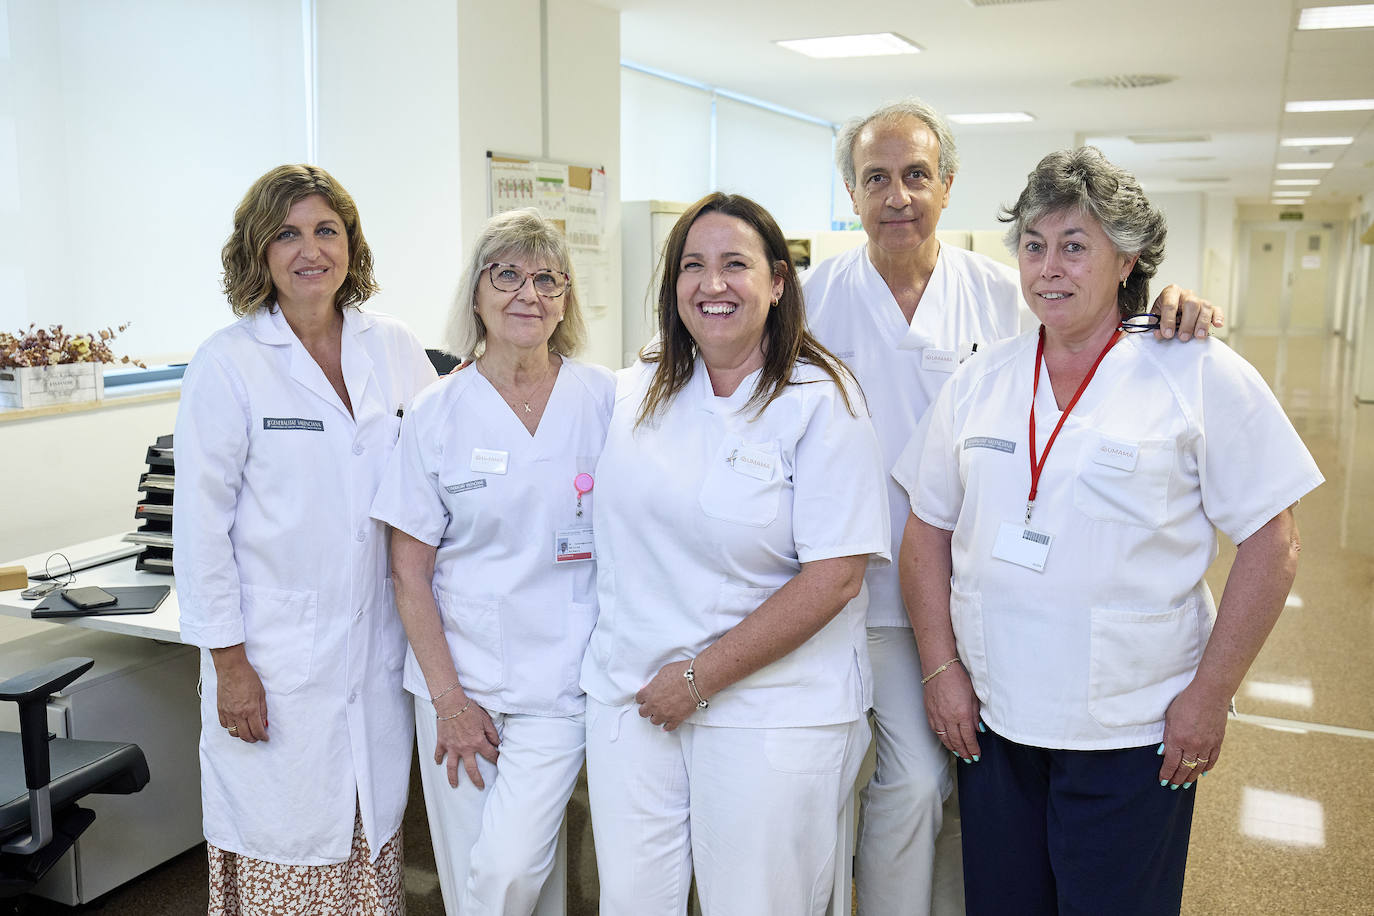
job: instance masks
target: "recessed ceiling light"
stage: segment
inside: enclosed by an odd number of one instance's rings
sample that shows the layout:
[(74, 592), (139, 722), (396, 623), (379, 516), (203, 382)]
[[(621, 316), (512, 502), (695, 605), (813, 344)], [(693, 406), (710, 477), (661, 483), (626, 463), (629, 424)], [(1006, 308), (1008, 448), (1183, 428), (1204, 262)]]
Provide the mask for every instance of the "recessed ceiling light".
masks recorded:
[(1354, 137), (1297, 137), (1281, 139), (1280, 145), (1286, 147), (1312, 147), (1349, 145), (1353, 143)]
[(975, 113), (953, 114), (947, 116), (949, 120), (955, 123), (968, 125), (989, 124), (1018, 123), (1032, 122), (1036, 119), (1027, 112), (996, 112), (992, 113)]
[(1314, 170), (1326, 170), (1334, 168), (1334, 162), (1313, 162), (1309, 163), (1297, 162), (1285, 162), (1276, 164), (1276, 169), (1287, 171)]
[(1320, 179), (1310, 178), (1305, 178), (1301, 179), (1276, 179), (1273, 185), (1280, 186), (1315, 186), (1320, 184)]
[(1312, 191), (1294, 191), (1276, 190), (1270, 193), (1272, 197), (1297, 198), (1306, 198), (1311, 196)]
[(1297, 29), (1302, 30), (1356, 28), (1374, 27), (1374, 4), (1357, 4), (1342, 6), (1312, 7), (1301, 10)]
[(857, 57), (920, 53), (921, 48), (906, 38), (891, 32), (864, 34), (775, 41), (777, 45), (812, 58), (834, 58)]
[(1288, 102), (1285, 106), (1285, 111), (1291, 113), (1357, 111), (1374, 110), (1374, 99), (1335, 99), (1333, 100), (1311, 100)]

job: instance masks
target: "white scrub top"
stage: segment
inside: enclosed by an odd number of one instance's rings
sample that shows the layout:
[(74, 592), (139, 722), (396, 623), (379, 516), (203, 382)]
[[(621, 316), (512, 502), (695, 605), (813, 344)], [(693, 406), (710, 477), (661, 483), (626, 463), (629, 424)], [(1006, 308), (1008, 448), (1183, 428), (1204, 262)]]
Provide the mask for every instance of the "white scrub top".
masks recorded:
[[(1324, 479), (1299, 437), (1257, 372), (1219, 340), (1159, 344), (1148, 334), (1129, 334), (1110, 351), (1066, 421), (1044, 465), (1030, 527), (1053, 537), (1042, 573), (992, 556), (1002, 523), (1023, 524), (1029, 487), (1028, 420), (1038, 336), (1032, 332), (994, 347), (956, 373), (931, 411), (926, 438), (903, 453), (893, 474), (911, 494), (911, 510), (930, 525), (953, 531), (951, 616), (961, 658), (971, 677), (989, 727), (1022, 745), (1085, 750), (1142, 746), (1161, 741), (1167, 705), (1192, 681), (1216, 615), (1203, 575), (1217, 554), (1214, 526), (1239, 544)], [(1061, 416), (1043, 369), (1035, 410), (1040, 450)]]
[(198, 350), (185, 374), (175, 432), (176, 468), (174, 555), (182, 640), (208, 649), (242, 644), (265, 689), (270, 740), (248, 745), (218, 725), (216, 674), (208, 651), (202, 651), (201, 777), (206, 840), (222, 849), (277, 863), (319, 865), (347, 860), (357, 807), (374, 857), (399, 828), (407, 793), (413, 722), (400, 680), (405, 640), (389, 587), (386, 528), (369, 517), (370, 505), (398, 432), (397, 412), (436, 376), (422, 345), (400, 322), (385, 316), (345, 308), (341, 344), (342, 371), (354, 412), (350, 413), (279, 311), (261, 309), (210, 337)]
[[(918, 423), (956, 367), (975, 351), (980, 355), (991, 342), (1009, 337), (1035, 322), (1022, 303), (1017, 272), (986, 257), (948, 245), (941, 245), (935, 268), (910, 324), (862, 246), (822, 262), (808, 278), (805, 287), (809, 327), (819, 341), (848, 364), (862, 387), (882, 449), (884, 468), (891, 469)], [(866, 577), (870, 596), (868, 625), (910, 627), (901, 596), (897, 565), (870, 569)], [(885, 486), (892, 523), (891, 556), (897, 557), (908, 511), (904, 492), (889, 477)]]
[[(488, 380), (472, 367), (447, 377), (420, 397), (403, 422), (401, 438), (371, 509), (374, 517), (437, 549), (433, 588), (449, 648), (464, 692), (491, 712), (569, 717), (583, 711), (586, 702), (577, 680), (596, 612), (595, 567), (591, 559), (555, 563), (556, 534), (574, 529), (589, 529), (603, 483), (598, 478), (582, 500), (579, 518), (575, 477), (594, 471), (605, 439), (615, 387), (611, 371), (564, 358), (537, 432), (532, 436)], [(419, 697), (430, 695), (412, 648), (406, 652), (405, 688)]]
[[(748, 375), (731, 397), (716, 397), (700, 359), (693, 376), (657, 419), (633, 428), (654, 367), (643, 362), (620, 372), (610, 429), (599, 466), (596, 535), (600, 613), (582, 670), (582, 687), (603, 705), (623, 706), (668, 663), (694, 658), (795, 576), (805, 561), (869, 554), (873, 562), (888, 563), (889, 526), (882, 491), (883, 467), (878, 445), (857, 390), (850, 395), (857, 417), (848, 413), (838, 387), (818, 368), (798, 365), (791, 385), (755, 420), (755, 407), (746, 407), (760, 373)], [(872, 702), (865, 633), (865, 594), (861, 594), (800, 648), (711, 697), (709, 709), (694, 711), (691, 721), (698, 725), (776, 727), (833, 724), (856, 720)]]

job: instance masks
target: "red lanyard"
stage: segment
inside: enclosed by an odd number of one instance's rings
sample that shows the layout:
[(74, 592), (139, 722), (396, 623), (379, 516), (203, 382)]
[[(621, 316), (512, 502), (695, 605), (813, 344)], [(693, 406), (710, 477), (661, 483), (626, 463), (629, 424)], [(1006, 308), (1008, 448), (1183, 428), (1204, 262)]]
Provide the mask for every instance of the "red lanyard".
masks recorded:
[(1045, 327), (1041, 325), (1036, 354), (1033, 394), (1029, 417), (1029, 456), (1031, 481), (1026, 512), (1025, 523), (1029, 523), (1037, 493), (1040, 476), (1052, 446), (1070, 413), (1088, 386), (1106, 355), (1124, 335), (1121, 331), (1115, 332), (1106, 344), (1062, 413), (1061, 417), (1050, 436), (1037, 464), (1036, 457), (1035, 399), (1040, 379), (1040, 370), (1045, 344)]

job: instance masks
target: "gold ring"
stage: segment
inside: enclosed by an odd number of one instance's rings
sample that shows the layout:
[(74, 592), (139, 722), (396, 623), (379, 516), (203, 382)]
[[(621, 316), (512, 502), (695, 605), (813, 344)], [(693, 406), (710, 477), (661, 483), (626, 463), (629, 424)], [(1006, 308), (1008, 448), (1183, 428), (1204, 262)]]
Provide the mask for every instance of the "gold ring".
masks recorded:
[(238, 734), (238, 727), (236, 725), (227, 727), (227, 730), (230, 735), (236, 737)]
[(938, 729), (935, 733), (939, 736), (944, 736), (948, 733), (945, 731), (938, 731)]
[(1201, 757), (1200, 756), (1196, 758), (1197, 763), (1201, 764), (1209, 762), (1209, 758)]
[(1190, 760), (1183, 759), (1181, 761), (1181, 765), (1187, 768), (1192, 769), (1196, 768), (1200, 761), (1198, 760), (1188, 761)]

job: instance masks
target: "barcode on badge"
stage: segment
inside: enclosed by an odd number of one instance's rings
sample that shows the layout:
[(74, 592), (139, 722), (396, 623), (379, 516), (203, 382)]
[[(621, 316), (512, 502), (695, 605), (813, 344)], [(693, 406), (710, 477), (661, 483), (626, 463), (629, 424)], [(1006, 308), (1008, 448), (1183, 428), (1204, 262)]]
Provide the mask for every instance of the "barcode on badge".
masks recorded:
[(1022, 534), (1022, 538), (1043, 545), (1048, 545), (1050, 542), (1050, 536), (1045, 534), (1029, 530), (1023, 530)]

